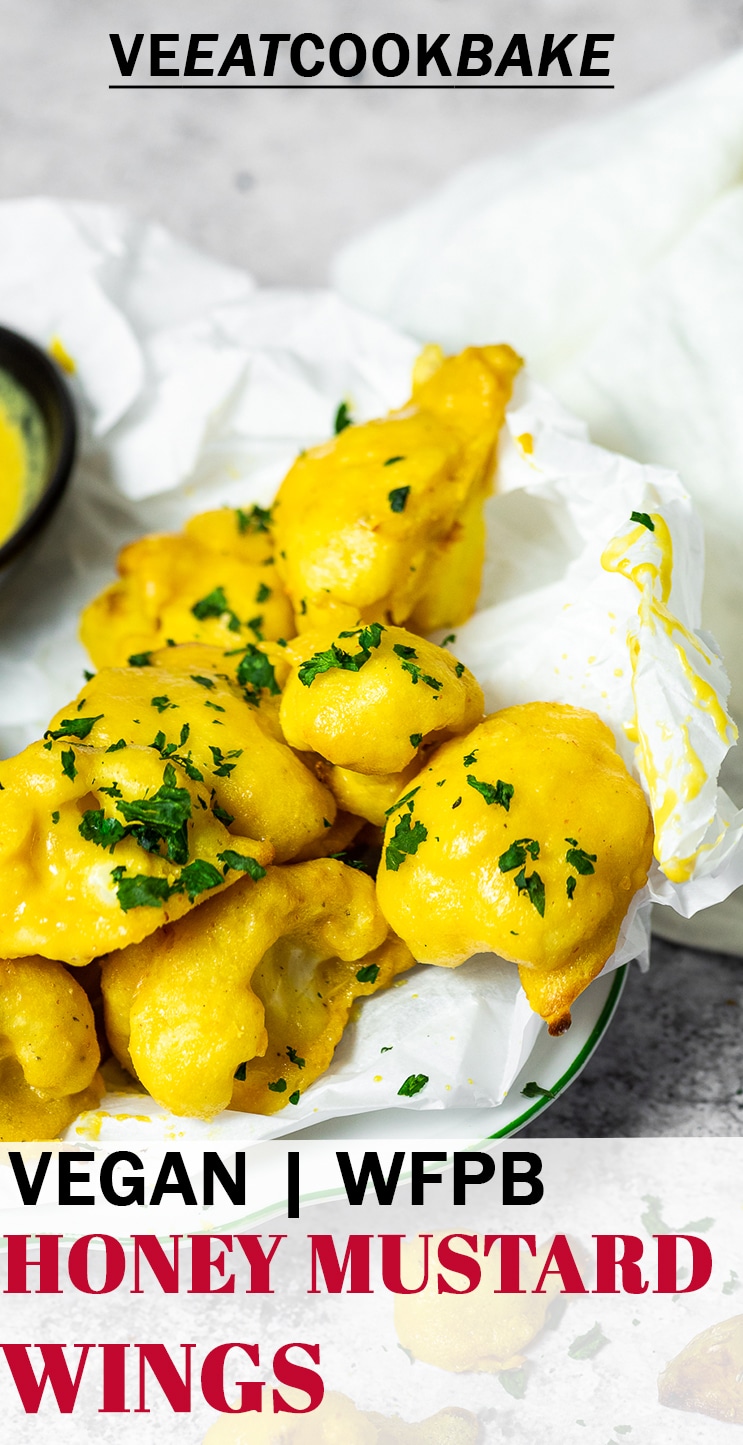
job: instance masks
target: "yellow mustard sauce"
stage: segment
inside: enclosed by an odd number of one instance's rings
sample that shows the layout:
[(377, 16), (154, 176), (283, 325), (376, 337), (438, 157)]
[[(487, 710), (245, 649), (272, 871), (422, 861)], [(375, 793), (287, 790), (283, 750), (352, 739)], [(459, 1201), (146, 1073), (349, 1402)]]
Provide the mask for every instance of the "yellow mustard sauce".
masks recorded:
[(48, 453), (46, 431), (40, 409), (32, 398), (8, 372), (0, 368), (0, 546), (10, 537), (36, 503), (43, 489), (46, 472)]
[[(659, 628), (671, 639), (696, 706), (709, 715), (721, 740), (731, 742), (737, 734), (713, 687), (701, 674), (702, 666), (711, 666), (712, 658), (697, 638), (668, 609), (673, 573), (673, 542), (667, 523), (659, 513), (652, 513), (650, 519), (655, 526), (651, 534), (644, 524), (639, 524), (623, 536), (613, 539), (602, 554), (601, 563), (605, 570), (623, 575), (636, 586), (641, 596), (638, 609), (641, 624), (654, 631)], [(638, 744), (643, 771), (649, 788), (656, 836), (655, 855), (672, 882), (687, 881), (692, 875), (698, 857), (665, 859), (661, 856), (662, 842), (660, 836), (678, 807), (679, 796), (667, 781), (674, 760), (669, 757), (662, 772), (656, 767), (647, 737), (639, 731), (636, 718), (624, 726), (627, 736)], [(682, 797), (687, 803), (697, 797), (709, 777), (691, 743), (687, 724), (680, 729), (683, 760)], [(639, 655), (639, 643), (631, 636), (628, 641), (633, 678), (636, 672)], [(645, 544), (641, 558), (633, 557), (632, 552), (639, 544)], [(699, 672), (689, 659), (688, 651), (695, 657)]]

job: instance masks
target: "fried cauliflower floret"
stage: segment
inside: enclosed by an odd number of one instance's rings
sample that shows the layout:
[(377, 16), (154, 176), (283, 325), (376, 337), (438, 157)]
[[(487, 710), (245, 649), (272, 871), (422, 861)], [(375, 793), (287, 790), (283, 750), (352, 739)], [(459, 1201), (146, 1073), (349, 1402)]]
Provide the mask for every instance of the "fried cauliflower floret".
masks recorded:
[(336, 625), (353, 625), (356, 618), (410, 623), (420, 631), (458, 624), (472, 613), (479, 590), (485, 542), (482, 506), (492, 484), (498, 436), (520, 360), (508, 346), (470, 348), (446, 360), (438, 348), (428, 348), (417, 367), (410, 403), (383, 419), (347, 427), (333, 439), (300, 455), (282, 484), (273, 511), (277, 555), (276, 568), (293, 603), (298, 625), (311, 628), (337, 619)]
[(558, 1033), (570, 1025), (570, 1006), (613, 953), (621, 924), (634, 894), (644, 886), (652, 857), (653, 828), (643, 791), (627, 772), (608, 729), (593, 713), (565, 705), (532, 702), (493, 714), (466, 736), (441, 747), (387, 822), (383, 863), (377, 881), (379, 900), (386, 917), (420, 961), (453, 967), (478, 952), (493, 952), (518, 964), (521, 981), (532, 1008)]
[(730, 1423), (743, 1424), (743, 1315), (739, 1314), (711, 1326), (693, 1338), (685, 1348), (667, 1365), (658, 1382), (658, 1396), (660, 1403), (671, 1408), (703, 1414)]
[(159, 926), (185, 913), (205, 893), (235, 881), (244, 864), (236, 860), (238, 853), (266, 866), (273, 858), (272, 845), (244, 836), (231, 835), (213, 810), (209, 787), (192, 779), (150, 747), (96, 746), (95, 730), (102, 722), (73, 709), (65, 721), (50, 732), (46, 743), (36, 743), (0, 765), (0, 872), (3, 883), (0, 916), (0, 958), (17, 959), (36, 954), (70, 964), (85, 964), (101, 953), (142, 939)]
[[(418, 1423), (407, 1423), (398, 1417), (358, 1409), (348, 1397), (338, 1392), (326, 1392), (320, 1406), (309, 1414), (274, 1414), (268, 1395), (265, 1409), (258, 1415), (252, 1413), (219, 1417), (207, 1433), (202, 1445), (477, 1445), (482, 1439), (479, 1423), (471, 1412), (455, 1408), (447, 1408)], [(305, 1408), (306, 1395), (283, 1386), (282, 1394), (297, 1411)]]
[(352, 630), (303, 634), (293, 643), (289, 656), (294, 664), (283, 692), (280, 708), (280, 724), (288, 743), (301, 750), (315, 752), (337, 767), (368, 775), (397, 774), (414, 762), (422, 745), (435, 744), (470, 729), (482, 718), (484, 708), (483, 692), (473, 675), (446, 650), (399, 627), (373, 624)]
[(271, 869), (260, 881), (241, 880), (214, 906), (208, 902), (178, 925), (162, 929), (144, 943), (113, 954), (102, 961), (102, 985), (108, 1038), (119, 1062), (137, 1076), (155, 1099), (176, 1113), (207, 1118), (226, 1107), (269, 1114), (291, 1102), (328, 1066), (355, 998), (373, 993), (414, 962), (405, 946), (391, 936), (377, 904), (372, 879), (337, 861), (328, 859)]
[[(425, 1287), (417, 1293), (395, 1297), (395, 1328), (401, 1345), (416, 1359), (454, 1373), (474, 1371), (496, 1373), (522, 1365), (523, 1352), (542, 1330), (552, 1298), (558, 1294), (561, 1286), (556, 1275), (546, 1277), (543, 1293), (531, 1293), (538, 1282), (549, 1253), (545, 1245), (533, 1256), (524, 1255), (520, 1268), (522, 1294), (502, 1293), (497, 1245), (485, 1256), (483, 1236), (478, 1236), (478, 1256), (483, 1271), (480, 1286), (471, 1293), (438, 1293), (438, 1273), (432, 1269)], [(420, 1237), (411, 1240), (403, 1247), (403, 1273), (405, 1279), (421, 1279), (423, 1267), (423, 1246)], [(438, 1233), (429, 1240), (432, 1254), (446, 1234)]]
[[(332, 794), (282, 740), (277, 717), (278, 688), (267, 656), (252, 645), (227, 658), (221, 650), (198, 645), (186, 645), (151, 654), (147, 666), (104, 669), (82, 688), (78, 702), (63, 710), (51, 724), (52, 731), (61, 727), (64, 716), (77, 717), (77, 707), (97, 718), (90, 740), (105, 748), (120, 741), (156, 751), (164, 758), (172, 757), (180, 771), (205, 787), (224, 824), (237, 834), (269, 841), (279, 862), (290, 858), (323, 835), (335, 821), (336, 806)], [(262, 676), (266, 686), (261, 690), (256, 685)]]
[(61, 964), (36, 957), (0, 962), (0, 1141), (54, 1139), (83, 1109), (96, 1107), (103, 1089), (96, 1073), (100, 1059), (93, 1012), (85, 992)]
[(130, 658), (172, 642), (199, 641), (227, 649), (243, 642), (291, 636), (294, 630), (292, 608), (275, 571), (269, 512), (256, 506), (247, 510), (226, 508), (192, 517), (179, 534), (149, 535), (127, 545), (117, 559), (120, 577), (86, 607), (81, 618), (81, 638), (97, 667), (123, 666)]

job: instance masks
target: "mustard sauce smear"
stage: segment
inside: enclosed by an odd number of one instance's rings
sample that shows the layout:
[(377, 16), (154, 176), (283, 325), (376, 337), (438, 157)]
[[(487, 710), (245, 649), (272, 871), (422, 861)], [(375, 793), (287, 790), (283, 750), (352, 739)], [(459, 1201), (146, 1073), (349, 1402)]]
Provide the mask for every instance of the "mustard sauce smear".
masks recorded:
[(48, 452), (45, 426), (40, 409), (32, 398), (7, 371), (0, 368), (0, 546), (10, 537), (33, 507), (42, 492), (46, 473)]

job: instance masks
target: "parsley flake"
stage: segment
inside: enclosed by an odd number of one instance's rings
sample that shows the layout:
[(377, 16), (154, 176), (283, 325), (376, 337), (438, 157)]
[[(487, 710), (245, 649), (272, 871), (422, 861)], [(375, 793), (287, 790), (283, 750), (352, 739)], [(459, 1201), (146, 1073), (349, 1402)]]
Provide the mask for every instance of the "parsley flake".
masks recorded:
[(247, 1070), (247, 1062), (241, 1062), (238, 1066), (233, 1076), (235, 1080), (242, 1082), (246, 1082)]
[(112, 876), (117, 885), (117, 895), (120, 907), (125, 913), (136, 907), (161, 907), (170, 895), (170, 888), (167, 879), (145, 875), (123, 876), (123, 869), (117, 868), (112, 871)]
[(197, 601), (191, 608), (192, 614), (201, 621), (213, 618), (220, 618), (226, 614), (229, 619), (228, 626), (230, 631), (240, 631), (240, 620), (230, 607), (223, 586), (217, 586), (203, 598)]
[(71, 719), (63, 719), (59, 728), (55, 730), (48, 730), (43, 736), (54, 741), (70, 737), (74, 737), (81, 741), (88, 737), (93, 727), (104, 715), (100, 714), (94, 717), (78, 717)]
[(651, 532), (655, 532), (655, 525), (650, 515), (644, 512), (631, 511), (631, 520), (642, 525)]
[(132, 667), (141, 667), (152, 666), (152, 651), (145, 651), (133, 654), (128, 657), (128, 665)]
[(410, 486), (403, 486), (391, 490), (388, 494), (388, 499), (391, 511), (394, 513), (402, 513), (405, 509), (410, 490)]
[(544, 918), (545, 906), (545, 890), (543, 881), (536, 871), (527, 876), (523, 867), (513, 880), (519, 893), (526, 892), (530, 901), (540, 916)]
[(295, 1090), (289, 1097), (289, 1103), (295, 1106), (299, 1104), (301, 1095), (299, 1090)]
[(172, 893), (185, 891), (191, 903), (203, 892), (214, 888), (222, 884), (223, 877), (215, 866), (207, 861), (200, 859), (195, 859), (182, 869), (180, 876), (176, 884), (171, 889)]
[(534, 1081), (527, 1082), (521, 1091), (522, 1096), (529, 1099), (547, 1098), (553, 1101), (557, 1096), (555, 1091), (540, 1085)]
[(387, 869), (394, 871), (398, 871), (405, 858), (416, 853), (420, 844), (428, 838), (428, 829), (418, 819), (411, 828), (411, 813), (404, 813), (397, 823), (395, 831), (385, 850), (385, 861)]
[(52, 822), (55, 826), (58, 824), (60, 817), (60, 812), (56, 810), (51, 813)]
[(406, 1079), (398, 1090), (398, 1096), (407, 1097), (413, 1097), (422, 1091), (429, 1081), (429, 1076), (422, 1074), (411, 1074)]
[(256, 593), (255, 600), (259, 605), (267, 601), (272, 594), (272, 589), (262, 582), (261, 582)]
[(417, 659), (417, 653), (415, 649), (408, 645), (398, 643), (393, 645), (393, 651), (402, 658), (411, 659)]
[(374, 964), (363, 965), (357, 972), (356, 978), (359, 983), (364, 984), (374, 984), (378, 977), (380, 970), (378, 965)]
[(595, 870), (593, 865), (597, 860), (597, 855), (588, 854), (585, 850), (575, 845), (575, 841), (571, 839), (564, 840), (574, 845), (568, 848), (566, 855), (566, 861), (569, 867), (574, 868), (577, 873), (584, 876), (594, 874)]
[(291, 1063), (300, 1069), (304, 1068), (306, 1062), (304, 1058), (299, 1057), (295, 1049), (289, 1045), (286, 1050), (287, 1055)]
[(354, 654), (350, 654), (333, 643), (330, 648), (318, 653), (301, 663), (298, 672), (299, 682), (309, 687), (319, 674), (335, 669), (357, 672), (370, 660), (372, 650), (379, 647), (384, 627), (378, 623), (371, 623), (368, 627), (340, 633), (339, 638), (358, 638), (359, 651)]
[(506, 872), (514, 870), (525, 865), (527, 852), (534, 861), (539, 857), (540, 847), (538, 842), (529, 838), (525, 838), (514, 841), (509, 847), (498, 859), (498, 865), (501, 872)]
[(416, 733), (409, 735), (410, 744), (415, 748), (418, 748), (422, 742), (423, 734), (421, 733)]
[(120, 738), (116, 743), (112, 744), (104, 750), (108, 753), (115, 752), (125, 748), (127, 745), (124, 738)]
[(388, 467), (399, 463), (405, 460), (405, 457), (401, 455), (396, 455), (386, 459), (383, 463), (383, 467)]
[(353, 424), (350, 408), (346, 401), (341, 401), (336, 411), (334, 419), (334, 431), (337, 436), (345, 429)]
[(460, 679), (465, 670), (465, 665), (461, 662), (457, 662), (455, 669), (455, 676)]
[(253, 858), (248, 855), (242, 855), (233, 850), (227, 850), (217, 855), (218, 859), (224, 866), (224, 875), (230, 870), (247, 873), (253, 881), (257, 881), (266, 876), (266, 869)]
[(609, 1341), (603, 1332), (600, 1324), (596, 1322), (589, 1332), (575, 1338), (568, 1349), (569, 1358), (581, 1360), (593, 1358)]
[(61, 752), (61, 762), (63, 774), (73, 781), (77, 775), (77, 770), (75, 764), (75, 754), (72, 748)]
[(249, 533), (268, 533), (272, 520), (272, 512), (270, 508), (265, 509), (255, 503), (248, 511), (241, 508), (236, 508), (236, 518), (240, 536)]
[(214, 679), (200, 675), (190, 675), (192, 681), (208, 690), (214, 690), (216, 685)]
[(159, 713), (163, 713), (165, 711), (176, 707), (177, 705), (172, 703), (167, 695), (161, 695), (157, 697), (153, 697), (150, 701), (150, 705), (156, 708)]
[(214, 815), (227, 828), (234, 822), (234, 816), (229, 814), (218, 803), (212, 803), (212, 811)]
[(265, 690), (271, 695), (280, 695), (280, 689), (276, 681), (274, 668), (269, 659), (261, 650), (251, 643), (247, 648), (236, 669), (237, 683), (245, 689), (245, 700), (255, 705), (259, 702), (261, 692)]
[(574, 895), (577, 882), (576, 878), (572, 874), (567, 878), (566, 885), (566, 892), (568, 900), (572, 900)]
[[(514, 786), (499, 779), (495, 785), (476, 779), (472, 774), (468, 774), (466, 778), (467, 783), (482, 796), (488, 805), (498, 805), (508, 812), (510, 808), (510, 803), (514, 793)], [(465, 766), (474, 760), (474, 754), (469, 754), (464, 760)]]
[(277, 1093), (284, 1093), (287, 1089), (287, 1083), (284, 1078), (280, 1078), (277, 1080), (272, 1082), (268, 1082), (268, 1089)]
[(412, 800), (420, 789), (420, 785), (417, 785), (398, 800), (389, 809), (385, 810), (385, 816), (389, 817), (400, 808), (407, 804), (411, 813), (414, 807)]

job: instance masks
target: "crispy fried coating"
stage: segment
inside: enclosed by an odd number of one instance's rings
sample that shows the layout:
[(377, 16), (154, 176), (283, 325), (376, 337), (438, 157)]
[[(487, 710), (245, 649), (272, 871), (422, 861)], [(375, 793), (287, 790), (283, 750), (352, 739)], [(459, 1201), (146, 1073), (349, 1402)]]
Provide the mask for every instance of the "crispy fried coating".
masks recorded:
[(405, 946), (393, 939), (378, 907), (372, 879), (335, 860), (325, 859), (270, 869), (262, 880), (243, 879), (215, 904), (206, 904), (176, 926), (166, 927), (140, 945), (112, 954), (102, 961), (102, 984), (108, 1037), (118, 1060), (139, 1078), (154, 1098), (176, 1113), (208, 1118), (226, 1106), (268, 1114), (284, 1106), (328, 1066), (355, 997), (371, 994), (413, 962)]
[(377, 880), (379, 900), (386, 917), (420, 961), (453, 967), (479, 952), (493, 952), (518, 964), (522, 984), (532, 1007), (557, 1034), (570, 1025), (570, 1006), (613, 953), (621, 924), (634, 894), (644, 886), (652, 857), (653, 828), (643, 791), (627, 772), (608, 729), (594, 713), (560, 704), (530, 703), (493, 714), (466, 736), (445, 744), (430, 760), (413, 795), (402, 799), (387, 824), (383, 862)]
[(215, 813), (208, 785), (193, 780), (152, 748), (124, 746), (101, 750), (92, 716), (71, 708), (66, 720), (78, 733), (60, 727), (44, 744), (38, 742), (0, 765), (0, 868), (3, 884), (0, 912), (0, 958), (17, 959), (36, 954), (70, 964), (85, 964), (101, 953), (142, 939), (165, 922), (180, 916), (206, 893), (235, 881), (243, 864), (230, 868), (224, 852), (249, 856), (262, 866), (273, 860), (272, 845), (246, 836), (231, 835)]
[(179, 771), (202, 783), (229, 828), (238, 834), (270, 842), (277, 862), (288, 859), (321, 837), (335, 819), (336, 805), (332, 794), (282, 740), (277, 714), (278, 684), (256, 691), (256, 682), (238, 685), (237, 676), (273, 679), (274, 671), (250, 670), (257, 657), (263, 666), (269, 658), (253, 649), (225, 657), (222, 650), (199, 645), (184, 645), (151, 654), (149, 666), (104, 669), (85, 685), (77, 701), (54, 718), (51, 731), (80, 706), (87, 715), (100, 716), (91, 735), (97, 746), (107, 747), (124, 737), (125, 742), (158, 750), (163, 758), (172, 757)]
[(401, 774), (417, 758), (420, 748), (469, 730), (484, 716), (483, 692), (475, 678), (448, 650), (398, 627), (374, 624), (357, 629), (301, 634), (288, 650), (293, 665), (281, 697), (280, 722), (286, 741), (300, 750), (313, 751), (335, 766), (365, 775)]
[(0, 962), (0, 1141), (55, 1139), (82, 1109), (95, 1107), (102, 1093), (102, 1084), (96, 1073), (100, 1058), (93, 1011), (83, 989), (61, 964), (36, 957)]
[(120, 577), (89, 604), (81, 615), (81, 638), (97, 667), (122, 666), (131, 656), (164, 646), (168, 639), (177, 642), (193, 640), (225, 648), (263, 638), (273, 639), (293, 635), (293, 611), (276, 573), (269, 511), (255, 507), (243, 510), (224, 508), (193, 517), (179, 534), (149, 535), (127, 545), (117, 558)]
[(667, 1365), (658, 1382), (658, 1397), (661, 1404), (676, 1409), (698, 1413), (730, 1423), (743, 1424), (743, 1313), (710, 1326), (699, 1334)]
[(281, 486), (273, 509), (278, 571), (294, 605), (298, 626), (353, 625), (357, 617), (402, 623), (409, 618), (426, 630), (462, 622), (472, 613), (479, 590), (485, 540), (481, 509), (492, 484), (498, 436), (520, 360), (507, 345), (468, 349), (446, 360), (438, 348), (427, 348), (416, 370), (410, 403), (383, 419), (345, 428), (336, 438), (299, 456)]
[[(470, 1293), (438, 1293), (438, 1271), (431, 1269), (426, 1287), (415, 1294), (397, 1296), (395, 1300), (395, 1326), (400, 1344), (416, 1359), (451, 1372), (478, 1371), (494, 1374), (523, 1364), (523, 1352), (543, 1328), (551, 1299), (559, 1292), (559, 1280), (553, 1275), (546, 1278), (543, 1293), (535, 1294), (530, 1291), (537, 1284), (548, 1255), (548, 1247), (542, 1247), (534, 1257), (525, 1258), (521, 1266), (522, 1294), (500, 1293), (500, 1266), (495, 1250), (483, 1258), (483, 1239), (480, 1235), (478, 1254), (482, 1269), (480, 1286)], [(409, 1241), (403, 1248), (403, 1272), (406, 1279), (417, 1280), (422, 1277), (422, 1241), (416, 1238)], [(444, 1236), (440, 1233), (432, 1237), (430, 1245), (432, 1252)]]
[[(454, 1407), (445, 1409), (418, 1423), (407, 1423), (398, 1417), (358, 1409), (348, 1397), (338, 1392), (326, 1392), (319, 1407), (309, 1415), (283, 1413), (275, 1416), (271, 1406), (258, 1414), (220, 1416), (207, 1433), (202, 1445), (477, 1445), (483, 1438), (478, 1421), (471, 1412)], [(305, 1395), (284, 1386), (281, 1393), (301, 1411), (306, 1401)]]

